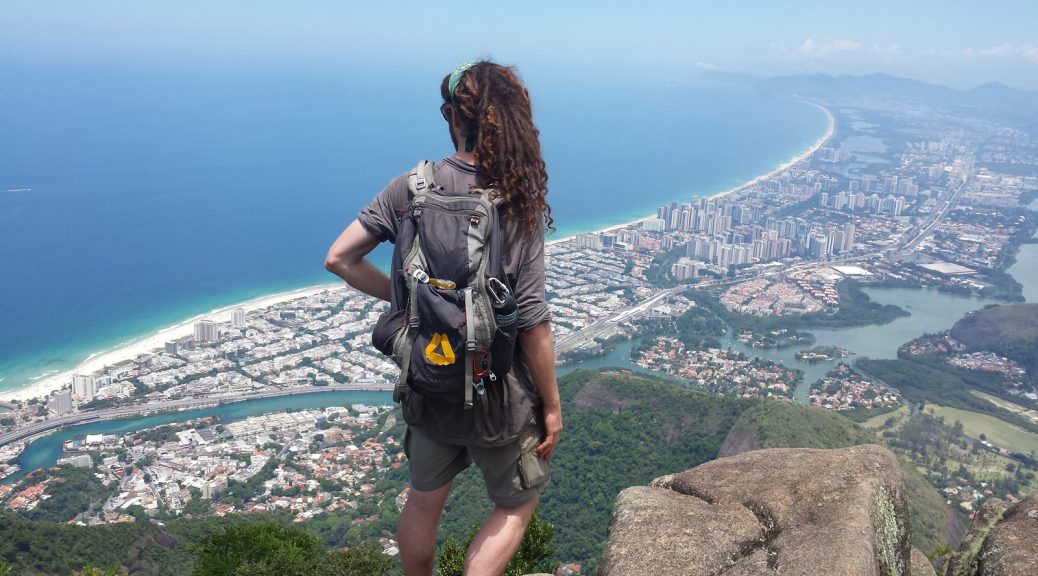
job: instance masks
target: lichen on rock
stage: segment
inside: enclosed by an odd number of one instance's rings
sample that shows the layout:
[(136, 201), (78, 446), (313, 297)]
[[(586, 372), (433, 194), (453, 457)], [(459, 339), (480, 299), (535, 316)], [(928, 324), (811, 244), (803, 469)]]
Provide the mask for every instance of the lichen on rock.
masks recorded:
[(655, 574), (677, 575), (746, 576), (761, 574), (805, 575), (905, 575), (911, 568), (910, 526), (904, 489), (897, 458), (880, 446), (864, 445), (837, 450), (795, 449), (773, 449), (753, 451), (709, 462), (697, 468), (657, 479), (651, 486), (625, 490), (617, 500), (599, 573), (604, 576)]

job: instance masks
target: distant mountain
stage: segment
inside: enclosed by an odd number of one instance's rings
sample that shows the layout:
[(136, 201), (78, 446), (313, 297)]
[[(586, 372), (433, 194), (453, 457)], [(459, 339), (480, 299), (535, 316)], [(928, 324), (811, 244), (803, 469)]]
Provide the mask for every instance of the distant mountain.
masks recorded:
[(812, 74), (810, 75), (780, 76), (764, 80), (760, 85), (763, 89), (811, 97), (873, 94), (891, 96), (904, 96), (935, 101), (945, 101), (953, 99), (956, 91), (950, 88), (920, 81), (883, 74), (874, 74), (859, 76), (842, 75), (837, 77), (826, 74)]
[[(995, 116), (1034, 122), (1038, 116), (1038, 92), (1020, 90), (995, 82), (984, 84), (968, 90), (961, 90), (911, 79), (878, 73), (866, 75), (839, 75), (817, 74), (778, 76), (759, 80), (755, 85), (763, 91), (807, 98), (827, 99), (874, 95), (902, 99), (909, 102), (921, 102), (981, 109)], [(726, 78), (730, 81), (745, 77), (729, 76), (714, 72), (704, 74), (703, 78), (714, 79)]]

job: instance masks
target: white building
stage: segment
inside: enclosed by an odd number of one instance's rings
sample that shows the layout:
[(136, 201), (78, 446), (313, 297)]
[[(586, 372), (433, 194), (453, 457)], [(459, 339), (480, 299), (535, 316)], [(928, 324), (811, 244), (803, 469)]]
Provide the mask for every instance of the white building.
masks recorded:
[(244, 308), (235, 308), (232, 312), (232, 326), (235, 328), (241, 328), (245, 326), (245, 320), (246, 314)]
[(72, 387), (73, 394), (77, 396), (82, 401), (89, 401), (96, 395), (97, 385), (94, 376), (77, 374), (73, 376)]
[(666, 223), (663, 219), (657, 218), (652, 218), (642, 221), (642, 228), (647, 231), (654, 232), (661, 232), (665, 230)]
[(55, 415), (61, 415), (69, 413), (72, 411), (72, 405), (71, 401), (72, 391), (65, 389), (54, 393), (48, 404), (49, 411)]
[(218, 339), (218, 330), (216, 324), (208, 320), (204, 320), (197, 322), (194, 326), (194, 341), (201, 343), (207, 343), (216, 342)]

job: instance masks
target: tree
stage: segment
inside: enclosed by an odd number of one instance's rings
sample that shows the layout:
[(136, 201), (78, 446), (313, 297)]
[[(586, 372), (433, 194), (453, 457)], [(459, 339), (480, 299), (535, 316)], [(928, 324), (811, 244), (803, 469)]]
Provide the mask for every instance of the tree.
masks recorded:
[[(551, 543), (554, 528), (551, 524), (539, 521), (538, 514), (535, 512), (525, 532), (518, 549), (505, 571), (504, 576), (519, 576), (532, 573), (552, 573), (557, 566), (549, 560), (554, 551)], [(477, 526), (463, 544), (451, 538), (447, 538), (439, 549), (437, 557), (438, 576), (462, 576), (466, 551), (478, 532)]]
[(223, 532), (206, 536), (194, 548), (196, 559), (194, 576), (385, 576), (395, 568), (395, 560), (383, 554), (377, 543), (366, 543), (348, 549), (328, 552), (318, 538), (298, 528), (268, 522), (249, 526), (231, 525)]
[(339, 550), (329, 553), (324, 563), (322, 574), (329, 576), (384, 576), (395, 568), (396, 562), (390, 557), (382, 553), (378, 546), (372, 543), (367, 543), (352, 547), (347, 550)]
[(318, 538), (299, 529), (275, 523), (262, 523), (253, 525), (231, 525), (224, 530), (204, 537), (192, 550), (197, 558), (193, 576), (225, 576), (239, 574), (257, 576), (269, 574), (280, 574), (286, 576), (308, 576), (317, 572), (316, 565), (324, 553), (323, 546)]

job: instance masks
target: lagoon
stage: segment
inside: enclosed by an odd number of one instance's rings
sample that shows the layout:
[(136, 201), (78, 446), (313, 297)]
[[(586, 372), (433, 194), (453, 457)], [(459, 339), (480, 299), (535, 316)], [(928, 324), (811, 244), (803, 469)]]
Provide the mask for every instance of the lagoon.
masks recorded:
[[(969, 312), (999, 301), (951, 294), (937, 291), (905, 288), (864, 288), (865, 293), (878, 303), (899, 305), (911, 314), (884, 325), (874, 325), (828, 330), (807, 330), (816, 337), (816, 342), (807, 346), (796, 346), (780, 349), (760, 349), (747, 346), (728, 334), (720, 339), (723, 345), (752, 356), (768, 359), (805, 372), (805, 377), (795, 392), (795, 398), (802, 402), (806, 401), (810, 385), (821, 378), (841, 360), (811, 364), (795, 360), (796, 352), (819, 345), (844, 347), (855, 355), (843, 360), (851, 363), (855, 358), (864, 356), (881, 359), (896, 358), (899, 346), (921, 335), (949, 329), (960, 318)], [(561, 369), (560, 374), (582, 368), (593, 369), (616, 367), (645, 372), (630, 362), (630, 353), (640, 340), (619, 343), (612, 352), (604, 356), (583, 361)]]
[[(1006, 270), (1023, 286), (1023, 295), (1026, 301), (1032, 303), (1038, 303), (1038, 234), (1034, 236), (1035, 243), (1023, 244), (1016, 256), (1016, 262)], [(1038, 199), (1027, 205), (1031, 211), (1038, 211)]]

